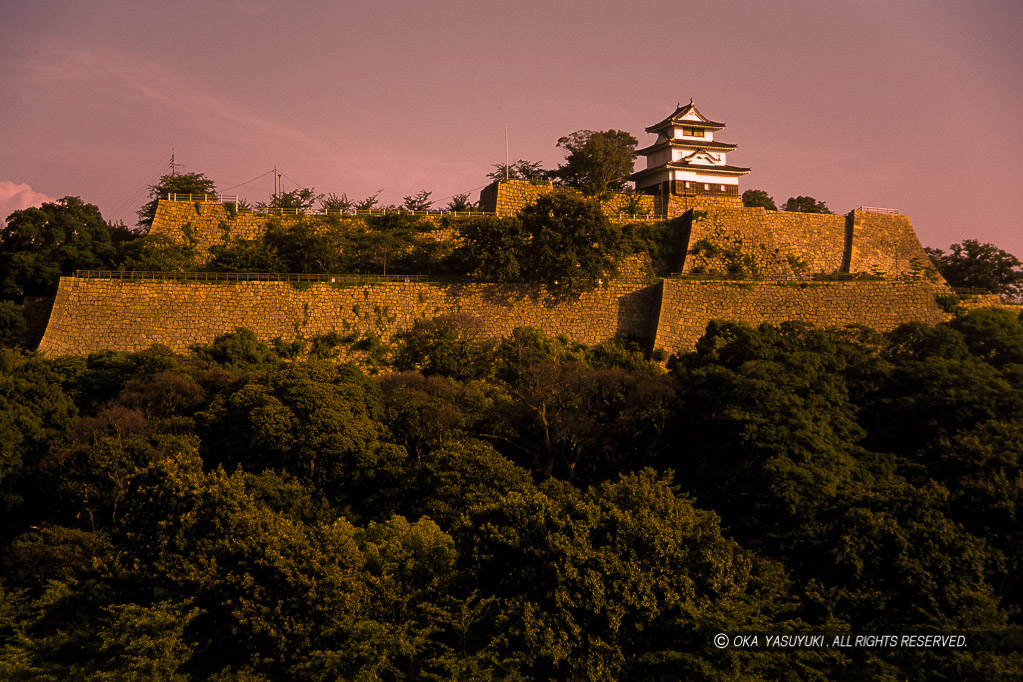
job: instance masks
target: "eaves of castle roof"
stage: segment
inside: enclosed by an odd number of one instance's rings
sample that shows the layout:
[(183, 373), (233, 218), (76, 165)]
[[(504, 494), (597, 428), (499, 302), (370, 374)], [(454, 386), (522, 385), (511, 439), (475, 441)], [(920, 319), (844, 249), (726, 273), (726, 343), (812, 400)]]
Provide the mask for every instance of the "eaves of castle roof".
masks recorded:
[(645, 148), (637, 150), (636, 154), (645, 155), (670, 147), (673, 148), (696, 149), (709, 149), (721, 151), (732, 151), (736, 149), (738, 145), (723, 142), (694, 140), (674, 138), (673, 139), (663, 140)]
[(714, 175), (744, 175), (750, 173), (750, 168), (727, 165), (713, 165), (693, 164), (682, 161), (673, 161), (652, 168), (648, 168), (634, 173), (630, 176), (630, 180), (641, 179), (655, 173), (666, 169), (675, 170), (683, 170)]

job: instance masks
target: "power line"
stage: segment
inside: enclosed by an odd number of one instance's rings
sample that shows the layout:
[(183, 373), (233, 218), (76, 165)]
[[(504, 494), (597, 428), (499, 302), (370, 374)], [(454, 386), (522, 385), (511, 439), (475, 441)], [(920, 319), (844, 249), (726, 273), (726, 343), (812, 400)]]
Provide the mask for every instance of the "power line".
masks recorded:
[(162, 174), (166, 166), (162, 163), (155, 172), (145, 181), (141, 187), (135, 190), (125, 199), (120, 203), (113, 213), (113, 220), (121, 220), (124, 212), (133, 204), (140, 200), (148, 192), (149, 188)]
[(291, 178), (285, 174), (281, 173), (280, 174), (281, 176), (286, 178), (294, 184), (299, 188), (303, 188), (303, 186), (299, 183), (295, 181)]
[(274, 173), (274, 169), (271, 169), (248, 181), (231, 186), (221, 191), (224, 192), (240, 187), (247, 185), (251, 183), (264, 177), (269, 174)]

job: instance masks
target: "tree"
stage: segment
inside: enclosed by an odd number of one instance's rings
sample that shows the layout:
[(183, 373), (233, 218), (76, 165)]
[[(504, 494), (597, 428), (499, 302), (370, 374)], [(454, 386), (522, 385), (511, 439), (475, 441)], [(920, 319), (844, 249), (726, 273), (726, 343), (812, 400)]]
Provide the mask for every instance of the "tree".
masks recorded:
[(372, 195), (354, 203), (354, 208), (358, 211), (366, 211), (373, 210), (379, 203), (378, 197), (383, 190), (382, 188)]
[(355, 206), (355, 202), (349, 199), (346, 193), (343, 193), (339, 196), (334, 193), (330, 193), (324, 198), (320, 200), (321, 209), (328, 214), (336, 213), (342, 216), (350, 215), (353, 211)]
[(187, 173), (183, 174), (174, 174), (162, 176), (157, 184), (149, 187), (149, 194), (150, 200), (137, 211), (138, 225), (146, 231), (151, 228), (159, 199), (166, 198), (168, 193), (185, 194), (212, 194), (216, 192), (214, 181), (209, 179), (203, 173)]
[(303, 212), (312, 208), (325, 196), (322, 194), (316, 194), (313, 188), (300, 188), (286, 192), (281, 192), (271, 197), (270, 204), (260, 203), (256, 205), (261, 208), (295, 210)]
[(23, 313), (22, 306), (10, 301), (0, 301), (0, 347), (13, 347), (21, 345), (25, 340), (25, 336), (27, 332), (27, 323)]
[(523, 241), (520, 220), (516, 217), (499, 217), (487, 215), (481, 215), (458, 221), (460, 244), (455, 256), (462, 267), (462, 274), (472, 275), (485, 281), (516, 281), (520, 275), (520, 266), (518, 260), (518, 252), (521, 248)]
[(440, 316), (429, 320), (417, 319), (411, 328), (394, 336), (398, 346), (395, 358), (395, 366), (400, 370), (419, 370), (426, 376), (435, 375), (449, 376), (463, 380), (485, 378), (491, 371), (493, 342), (486, 337), (481, 320), (469, 314), (453, 314)]
[(523, 239), (518, 258), (522, 278), (538, 281), (563, 280), (594, 280), (612, 275), (616, 272), (618, 259), (625, 253), (621, 228), (609, 222), (597, 202), (566, 192), (555, 192), (543, 196), (520, 212)]
[(118, 264), (126, 270), (173, 271), (191, 271), (198, 268), (196, 261), (196, 250), (194, 244), (178, 242), (166, 234), (147, 234), (119, 245)]
[(939, 249), (927, 249), (938, 270), (950, 285), (958, 287), (970, 287), (981, 288), (993, 293), (1007, 294), (1018, 296), (1023, 295), (1023, 271), (1020, 260), (1013, 255), (989, 243), (982, 243), (977, 240), (970, 239), (950, 246), (950, 253), (946, 253)]
[(422, 190), (416, 194), (403, 197), (403, 202), (402, 209), (413, 212), (420, 211), (426, 211), (430, 209), (433, 203), (429, 198), (432, 193), (426, 190)]
[(745, 207), (762, 207), (768, 210), (778, 210), (773, 198), (766, 191), (758, 189), (748, 189), (742, 193), (742, 202)]
[(548, 181), (549, 172), (542, 168), (541, 162), (532, 162), (520, 159), (519, 161), (508, 164), (494, 164), (495, 170), (487, 174), (487, 177), (497, 181), (506, 180), (525, 180), (536, 183)]
[(581, 130), (559, 139), (557, 145), (567, 150), (566, 162), (551, 174), (563, 185), (580, 189), (591, 196), (605, 195), (610, 191), (623, 189), (633, 170), (637, 140), (627, 132), (612, 129), (600, 132)]
[(790, 197), (781, 209), (790, 212), (831, 214), (832, 212), (823, 201), (817, 201), (812, 196), (801, 196), (794, 197)]
[(477, 208), (477, 204), (469, 200), (469, 193), (461, 193), (453, 196), (451, 200), (446, 206), (446, 210), (452, 212), (467, 212), (475, 210)]
[(51, 295), (56, 291), (59, 277), (69, 275), (76, 269), (98, 269), (113, 266), (116, 258), (115, 241), (127, 237), (127, 230), (112, 226), (104, 220), (98, 208), (92, 204), (87, 204), (77, 197), (68, 196), (54, 202), (48, 202), (39, 207), (16, 211), (9, 216), (7, 229), (0, 231), (0, 299), (16, 299), (26, 295)]

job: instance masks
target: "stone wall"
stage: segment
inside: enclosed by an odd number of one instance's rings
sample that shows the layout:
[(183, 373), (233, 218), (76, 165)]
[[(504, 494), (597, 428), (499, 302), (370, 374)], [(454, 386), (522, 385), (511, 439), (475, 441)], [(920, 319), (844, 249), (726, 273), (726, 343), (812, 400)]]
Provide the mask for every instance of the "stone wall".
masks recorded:
[(933, 265), (916, 236), (908, 216), (865, 212), (856, 210), (850, 213), (847, 222), (847, 231), (849, 244), (848, 271), (855, 272), (905, 273), (916, 269), (933, 270)]
[(538, 198), (553, 191), (553, 183), (547, 182), (538, 184), (524, 180), (510, 180), (506, 181), (495, 181), (483, 189), (480, 194), (480, 211), (495, 212), (500, 216), (514, 216), (524, 207), (536, 202)]
[(373, 333), (386, 340), (420, 319), (451, 313), (467, 313), (480, 319), (486, 334), (505, 337), (517, 326), (535, 326), (553, 335), (562, 334), (587, 344), (598, 344), (621, 332), (649, 340), (652, 347), (673, 351), (694, 346), (710, 319), (735, 319), (755, 324), (801, 320), (821, 326), (862, 324), (884, 332), (906, 321), (940, 322), (948, 318), (935, 303), (935, 293), (944, 289), (928, 282), (733, 282), (668, 279), (656, 284), (617, 281), (589, 291), (552, 291), (540, 285), (394, 283), (351, 286), (316, 284), (298, 287), (286, 282), (201, 283), (152, 280), (140, 281), (63, 278), (39, 350), (50, 355), (86, 354), (103, 349), (135, 351), (160, 343), (180, 352), (238, 327), (252, 328), (262, 340), (306, 338), (333, 332)]
[(825, 273), (871, 273), (885, 275), (916, 275), (936, 281), (941, 281), (916, 236), (908, 217), (855, 211), (847, 215), (817, 214), (775, 211), (717, 203), (700, 205), (695, 211), (682, 272), (718, 271), (727, 273), (729, 262), (741, 261), (750, 274), (769, 277), (785, 278)]
[(720, 271), (727, 272), (731, 263), (740, 263), (746, 273), (762, 276), (784, 278), (823, 272), (840, 272), (845, 251), (846, 221), (845, 216), (768, 211), (759, 207), (749, 208), (734, 204), (702, 204), (695, 210), (686, 257), (682, 272)]
[[(496, 181), (482, 190), (480, 197), (480, 210), (496, 213), (500, 216), (515, 216), (523, 208), (536, 202), (538, 198), (553, 191), (553, 184), (549, 182), (538, 184), (522, 180), (511, 180), (507, 181)], [(660, 220), (663, 213), (660, 208), (657, 197), (650, 195), (625, 193), (619, 192), (600, 202), (603, 209), (608, 218), (615, 222), (633, 222), (645, 218), (651, 220)]]
[(713, 319), (730, 319), (748, 322), (754, 326), (764, 322), (775, 324), (792, 320), (803, 321), (819, 326), (843, 326), (860, 323), (883, 333), (909, 320), (935, 324), (948, 319), (935, 302), (936, 285), (926, 282), (764, 282), (760, 283), (683, 280), (664, 280), (654, 347), (672, 352), (681, 349), (691, 349), (703, 334), (708, 322)]
[[(201, 266), (209, 262), (211, 257), (209, 249), (213, 246), (223, 244), (229, 239), (258, 239), (265, 233), (271, 220), (279, 220), (287, 227), (302, 219), (310, 222), (315, 226), (325, 226), (330, 222), (359, 229), (365, 228), (365, 217), (328, 217), (320, 215), (299, 216), (295, 215), (272, 215), (244, 212), (232, 213), (227, 210), (228, 204), (214, 203), (169, 201), (161, 199), (158, 204), (150, 234), (164, 236), (177, 243), (192, 243), (196, 248), (196, 263)], [(445, 215), (420, 215), (417, 219), (434, 225), (434, 229), (422, 235), (434, 240), (455, 242), (457, 238), (457, 230), (442, 225)]]
[(659, 284), (614, 282), (590, 291), (551, 291), (540, 285), (465, 284), (447, 285), (400, 283), (340, 287), (324, 283), (298, 288), (287, 282), (200, 283), (153, 280), (132, 281), (66, 277), (61, 279), (49, 324), (38, 350), (50, 355), (86, 354), (103, 349), (137, 351), (159, 343), (181, 352), (241, 326), (253, 329), (262, 340), (307, 338), (332, 332), (374, 333), (386, 340), (418, 319), (459, 312), (479, 316), (488, 334), (502, 337), (521, 325), (537, 327), (552, 335), (563, 334), (586, 344), (598, 344), (621, 332), (648, 339), (654, 335)]
[[(150, 234), (165, 237), (176, 243), (190, 243), (195, 246), (197, 260), (201, 265), (209, 261), (209, 247), (225, 243), (228, 238), (253, 239), (261, 237), (266, 231), (270, 216), (246, 212), (228, 212), (228, 203), (171, 201), (159, 199)], [(297, 220), (299, 216), (276, 216), (286, 224)]]

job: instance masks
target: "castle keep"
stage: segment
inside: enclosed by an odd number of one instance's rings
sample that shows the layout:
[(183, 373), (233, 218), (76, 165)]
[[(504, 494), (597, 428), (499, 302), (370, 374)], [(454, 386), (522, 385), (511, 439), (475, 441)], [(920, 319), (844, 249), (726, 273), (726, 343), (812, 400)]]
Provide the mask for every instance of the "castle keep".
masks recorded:
[[(713, 139), (724, 126), (703, 116), (691, 102), (647, 130), (658, 138), (637, 153), (646, 158), (646, 168), (633, 174), (638, 193), (613, 195), (602, 206), (611, 220), (627, 222), (674, 220), (677, 257), (671, 277), (657, 279), (642, 260), (629, 263), (622, 279), (572, 291), (544, 284), (433, 283), (418, 281), (396, 281), (354, 285), (325, 282), (297, 287), (286, 281), (207, 282), (148, 279), (62, 278), (39, 349), (48, 354), (85, 354), (103, 349), (136, 351), (160, 343), (180, 352), (239, 327), (252, 328), (262, 340), (307, 338), (332, 332), (374, 334), (385, 340), (421, 319), (455, 312), (477, 317), (484, 332), (499, 337), (524, 324), (590, 344), (597, 344), (623, 332), (647, 340), (650, 348), (671, 352), (692, 347), (711, 319), (724, 318), (754, 323), (799, 320), (821, 326), (863, 324), (883, 332), (909, 320), (936, 323), (948, 318), (937, 305), (936, 295), (950, 291), (931, 266), (907, 218), (892, 211), (860, 208), (845, 215), (790, 213), (742, 206), (737, 179), (750, 169), (727, 164), (725, 156), (737, 146)], [(230, 237), (254, 238), (265, 232), (269, 216), (238, 212), (223, 203), (160, 200), (151, 233), (194, 244), (200, 256)], [(502, 216), (512, 215), (554, 188), (550, 184), (513, 180), (493, 183), (481, 192), (481, 209)], [(739, 282), (722, 274), (740, 271), (752, 276)]]

